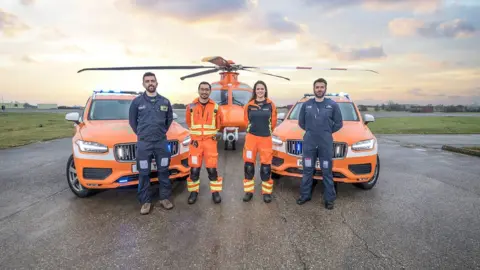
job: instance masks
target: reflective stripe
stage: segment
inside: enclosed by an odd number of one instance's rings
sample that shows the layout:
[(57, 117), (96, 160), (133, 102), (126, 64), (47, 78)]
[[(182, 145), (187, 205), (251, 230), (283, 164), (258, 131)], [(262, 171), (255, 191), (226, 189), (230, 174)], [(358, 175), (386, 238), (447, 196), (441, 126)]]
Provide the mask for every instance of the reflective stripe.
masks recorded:
[(267, 181), (262, 181), (262, 194), (271, 194), (273, 189), (273, 180), (271, 179)]
[(200, 181), (198, 180), (195, 182), (191, 181), (193, 180), (188, 179), (187, 182), (188, 191), (190, 192), (194, 192), (194, 191), (198, 192), (199, 190)]
[(254, 190), (254, 180), (252, 180), (244, 179), (244, 192), (253, 192)]
[(210, 190), (213, 192), (218, 191), (222, 191), (222, 185), (223, 179), (222, 177), (218, 177), (217, 181), (210, 181)]
[(191, 121), (190, 134), (195, 135), (216, 135), (218, 131), (218, 129), (216, 129), (216, 117), (218, 110), (218, 105), (219, 104), (215, 103), (214, 108), (214, 110), (212, 118), (212, 124), (195, 124), (194, 116), (193, 111), (194, 104), (191, 104), (190, 108), (191, 116)]

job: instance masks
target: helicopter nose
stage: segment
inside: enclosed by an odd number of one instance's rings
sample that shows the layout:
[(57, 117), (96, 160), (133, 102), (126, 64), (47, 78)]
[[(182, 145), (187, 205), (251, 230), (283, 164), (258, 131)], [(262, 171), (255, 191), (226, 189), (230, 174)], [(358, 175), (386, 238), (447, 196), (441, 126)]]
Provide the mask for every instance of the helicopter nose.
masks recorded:
[(240, 127), (245, 125), (244, 122), (244, 111), (243, 107), (234, 105), (222, 105), (224, 106), (220, 106), (220, 111), (222, 115), (223, 121), (223, 126), (228, 127)]

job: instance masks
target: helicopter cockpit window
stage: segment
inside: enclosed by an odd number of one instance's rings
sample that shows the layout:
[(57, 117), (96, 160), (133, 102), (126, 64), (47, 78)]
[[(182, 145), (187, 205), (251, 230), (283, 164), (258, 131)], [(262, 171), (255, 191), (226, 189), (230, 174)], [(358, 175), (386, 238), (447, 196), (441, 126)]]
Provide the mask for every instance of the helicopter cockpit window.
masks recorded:
[(212, 90), (210, 97), (213, 101), (214, 101), (219, 105), (224, 105), (228, 104), (228, 93), (227, 91), (217, 90)]
[(236, 105), (243, 106), (247, 104), (252, 96), (252, 95), (249, 91), (237, 90), (234, 89), (232, 92), (233, 97), (232, 99), (232, 103)]

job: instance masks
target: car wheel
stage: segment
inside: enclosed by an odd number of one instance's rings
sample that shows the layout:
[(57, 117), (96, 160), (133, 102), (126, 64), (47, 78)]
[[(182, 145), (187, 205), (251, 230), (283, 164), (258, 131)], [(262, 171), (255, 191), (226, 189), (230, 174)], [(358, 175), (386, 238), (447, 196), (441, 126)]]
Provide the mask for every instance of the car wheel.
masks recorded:
[(80, 183), (77, 176), (73, 155), (71, 155), (68, 160), (66, 168), (67, 181), (70, 188), (73, 193), (77, 196), (81, 198), (84, 198), (89, 196), (95, 193), (93, 190), (83, 187)]
[(377, 163), (375, 169), (374, 174), (370, 181), (363, 183), (359, 183), (353, 184), (357, 187), (361, 189), (368, 190), (373, 188), (376, 184), (377, 183), (380, 171), (380, 162), (379, 155), (377, 155)]

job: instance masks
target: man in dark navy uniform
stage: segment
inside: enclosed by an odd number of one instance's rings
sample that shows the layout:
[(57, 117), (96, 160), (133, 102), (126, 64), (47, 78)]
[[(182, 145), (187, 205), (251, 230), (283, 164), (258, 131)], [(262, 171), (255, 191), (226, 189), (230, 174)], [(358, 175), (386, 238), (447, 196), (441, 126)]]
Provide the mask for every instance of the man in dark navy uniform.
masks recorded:
[(166, 209), (172, 209), (173, 205), (169, 199), (172, 187), (169, 177), (169, 168), (171, 156), (168, 146), (168, 142), (166, 134), (173, 120), (173, 110), (170, 101), (165, 97), (156, 92), (157, 83), (155, 74), (148, 72), (143, 75), (143, 85), (146, 90), (143, 94), (138, 96), (132, 101), (129, 112), (129, 122), (138, 139), (137, 144), (136, 160), (139, 173), (138, 198), (141, 204), (141, 214), (149, 214), (151, 207), (151, 198), (149, 193), (151, 164), (152, 158), (155, 157), (157, 167), (160, 190), (160, 205)]
[(331, 99), (324, 97), (327, 90), (327, 83), (325, 79), (321, 78), (314, 81), (313, 86), (315, 97), (307, 101), (303, 104), (299, 113), (299, 125), (305, 132), (303, 139), (303, 176), (300, 189), (300, 197), (297, 201), (298, 204), (303, 204), (311, 199), (311, 195), (313, 180), (313, 176), (318, 158), (319, 164), (322, 171), (324, 191), (324, 204), (327, 209), (333, 209), (336, 193), (333, 180), (332, 168), (333, 148), (333, 134), (343, 127), (342, 117), (340, 109), (337, 103)]

